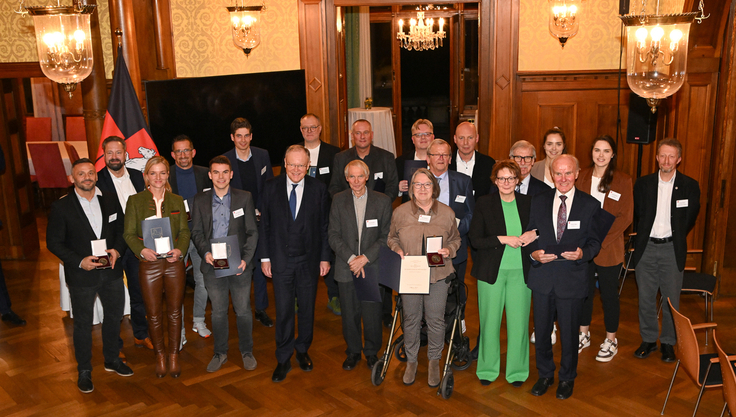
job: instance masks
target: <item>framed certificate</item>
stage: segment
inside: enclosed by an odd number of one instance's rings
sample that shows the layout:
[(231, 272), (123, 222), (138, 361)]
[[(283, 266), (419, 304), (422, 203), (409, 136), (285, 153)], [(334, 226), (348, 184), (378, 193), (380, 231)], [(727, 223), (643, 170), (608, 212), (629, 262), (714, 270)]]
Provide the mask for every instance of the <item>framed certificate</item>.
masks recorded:
[(401, 268), (399, 290), (399, 294), (429, 294), (430, 278), (430, 269), (425, 256), (404, 256), (401, 264)]

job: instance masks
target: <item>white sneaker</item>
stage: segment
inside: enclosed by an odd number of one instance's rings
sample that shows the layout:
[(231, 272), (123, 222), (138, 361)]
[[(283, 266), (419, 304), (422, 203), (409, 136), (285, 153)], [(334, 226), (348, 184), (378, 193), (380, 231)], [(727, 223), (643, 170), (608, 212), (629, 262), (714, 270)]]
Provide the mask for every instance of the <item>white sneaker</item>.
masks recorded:
[(530, 343), (534, 344), (535, 342), (535, 332), (534, 330), (531, 334), (530, 339)]
[(207, 327), (205, 323), (206, 322), (193, 322), (193, 326), (192, 330), (197, 333), (203, 338), (207, 338), (211, 336), (211, 332)]
[(617, 338), (613, 341), (607, 338), (606, 338), (604, 342), (601, 346), (601, 348), (596, 357), (596, 361), (603, 362), (610, 362), (617, 353), (618, 347)]
[(585, 333), (579, 331), (579, 346), (578, 353), (581, 353), (583, 349), (584, 349), (590, 346), (590, 333), (589, 331)]
[(185, 330), (183, 326), (182, 327), (182, 332), (180, 342), (179, 351), (181, 351), (186, 343), (187, 343), (187, 340), (185, 336)]
[(556, 324), (553, 324), (553, 330), (551, 334), (551, 344), (554, 345), (556, 344), (557, 340), (556, 332), (557, 330)]

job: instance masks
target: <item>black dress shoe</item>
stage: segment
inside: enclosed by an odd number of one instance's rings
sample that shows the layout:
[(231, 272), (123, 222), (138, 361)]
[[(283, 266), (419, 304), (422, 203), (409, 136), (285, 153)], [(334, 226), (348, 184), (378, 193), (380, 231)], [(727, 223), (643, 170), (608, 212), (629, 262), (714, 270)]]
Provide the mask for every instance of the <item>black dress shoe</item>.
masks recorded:
[[(362, 354), (359, 353), (355, 354), (348, 354), (348, 355), (342, 366), (344, 370), (350, 371), (351, 370), (355, 368), (357, 364), (361, 359), (361, 355)], [(301, 365), (301, 360), (300, 362), (300, 367)]]
[(290, 360), (284, 363), (278, 363), (278, 364), (272, 376), (272, 382), (279, 382), (283, 381), (288, 373), (291, 369), (291, 365)]
[(517, 388), (521, 387), (524, 383), (526, 381), (515, 381), (510, 384), (514, 387)]
[(535, 396), (540, 396), (545, 394), (550, 386), (554, 383), (554, 378), (539, 378), (537, 382), (534, 385), (530, 393)]
[(132, 376), (134, 373), (130, 367), (124, 363), (118, 358), (118, 359), (110, 363), (105, 362), (104, 365), (105, 370), (109, 372), (115, 372), (120, 376), (127, 377)]
[(255, 315), (256, 320), (258, 320), (263, 326), (268, 327), (273, 327), (273, 321), (268, 315), (265, 310), (256, 310)]
[(657, 346), (656, 342), (651, 343), (647, 342), (642, 342), (639, 348), (634, 352), (634, 356), (641, 359), (647, 358), (651, 353), (657, 350)]
[(366, 362), (369, 369), (373, 369), (378, 360), (377, 356), (375, 355), (370, 355), (366, 356)]
[(309, 353), (304, 353), (296, 352), (296, 357), (299, 362), (299, 364), (300, 368), (304, 371), (311, 371), (313, 368), (313, 364), (311, 359), (308, 354)]
[(79, 371), (78, 380), (78, 389), (83, 393), (90, 393), (95, 389), (91, 380), (91, 371), (87, 370)]
[(481, 379), (480, 382), (482, 386), (489, 386), (492, 382), (492, 381), (484, 379)]
[(661, 345), (662, 361), (669, 363), (673, 362), (677, 359), (676, 358), (673, 345), (666, 344), (662, 343)]
[(477, 345), (471, 350), (470, 355), (470, 361), (476, 361), (478, 360), (479, 350), (479, 345)]
[(19, 326), (24, 326), (26, 325), (26, 321), (20, 317), (14, 312), (12, 310), (7, 313), (3, 314), (2, 315), (1, 317), (2, 321), (8, 322), (14, 325)]
[(384, 327), (389, 328), (391, 328), (393, 321), (393, 316), (389, 314), (382, 316), (382, 320)]
[(574, 381), (560, 381), (556, 393), (556, 399), (568, 399), (572, 395), (574, 386)]

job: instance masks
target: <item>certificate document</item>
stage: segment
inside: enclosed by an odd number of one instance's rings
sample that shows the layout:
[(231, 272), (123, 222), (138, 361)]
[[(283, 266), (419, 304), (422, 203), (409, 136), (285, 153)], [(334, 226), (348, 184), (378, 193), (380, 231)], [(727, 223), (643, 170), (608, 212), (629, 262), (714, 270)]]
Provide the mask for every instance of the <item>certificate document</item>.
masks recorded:
[(428, 264), (426, 256), (405, 256), (401, 263), (401, 269), (399, 291), (400, 294), (429, 294), (430, 276), (430, 268)]

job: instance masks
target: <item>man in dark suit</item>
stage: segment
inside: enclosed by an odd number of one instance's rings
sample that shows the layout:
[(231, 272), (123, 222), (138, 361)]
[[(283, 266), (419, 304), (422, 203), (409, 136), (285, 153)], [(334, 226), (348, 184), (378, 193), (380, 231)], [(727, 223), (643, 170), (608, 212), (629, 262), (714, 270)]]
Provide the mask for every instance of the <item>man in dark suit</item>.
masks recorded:
[(402, 195), (402, 202), (409, 202), (408, 187), (408, 182), (412, 178), (405, 178), (405, 169), (406, 161), (426, 161), (429, 144), (434, 140), (433, 126), (432, 122), (427, 119), (417, 119), (411, 127), (412, 140), (414, 147), (414, 152), (407, 150), (395, 159), (397, 173), (399, 181), (399, 191)]
[[(634, 208), (636, 239), (635, 243), (634, 262), (639, 293), (639, 320), (642, 343), (634, 355), (639, 358), (645, 358), (656, 349), (658, 336), (661, 343), (662, 361), (672, 362), (676, 359), (673, 346), (676, 341), (674, 322), (666, 301), (668, 297), (674, 308), (678, 309), (687, 252), (686, 238), (696, 221), (700, 206), (700, 190), (697, 181), (676, 170), (682, 156), (682, 146), (677, 139), (666, 139), (658, 144), (656, 158), (660, 171), (637, 179), (634, 188)], [(658, 290), (662, 295), (664, 302), (661, 335), (658, 326), (656, 299)]]
[[(357, 293), (354, 279), (365, 279), (367, 270), (374, 277), (378, 278), (378, 257), (381, 246), (386, 246), (392, 215), (392, 202), (386, 195), (365, 188), (370, 172), (366, 164), (361, 161), (350, 161), (344, 172), (351, 189), (336, 194), (333, 199), (328, 230), (329, 242), (337, 257), (335, 264), (335, 278), (338, 282), (342, 304), (342, 322), (343, 334), (347, 347), (347, 358), (343, 364), (343, 369), (352, 371), (361, 358), (361, 350), (364, 354), (369, 368), (373, 367), (377, 361), (377, 353), (382, 345), (381, 306), (380, 301), (364, 301), (365, 295)], [(376, 280), (374, 289), (378, 292), (378, 284)], [(364, 345), (361, 336), (366, 339)]]
[[(174, 168), (170, 170), (169, 181), (173, 193), (179, 195), (184, 199), (187, 212), (191, 214), (191, 206), (194, 196), (200, 192), (211, 189), (212, 183), (209, 177), (207, 168), (193, 164), (193, 159), (196, 154), (193, 143), (187, 135), (178, 135), (173, 139), (171, 155), (175, 162)], [(190, 243), (186, 256), (192, 261), (193, 276), (195, 284), (193, 302), (193, 330), (205, 339), (212, 334), (205, 324), (205, 313), (207, 301), (207, 293), (204, 283), (204, 278), (201, 271), (201, 259), (192, 239)], [(182, 333), (181, 344), (186, 343), (185, 326), (182, 324)], [(188, 228), (192, 229), (191, 215)]]
[[(14, 312), (11, 309), (11, 301), (6, 287), (5, 278), (2, 267), (0, 262), (0, 314), (3, 322), (7, 322), (17, 326), (24, 326), (27, 322)], [(0, 146), (0, 176), (5, 170), (6, 164), (3, 150)], [(0, 229), (2, 226), (2, 222), (0, 222)]]
[[(65, 278), (69, 289), (74, 317), (73, 338), (78, 371), (78, 389), (85, 394), (94, 391), (91, 376), (93, 310), (96, 296), (100, 297), (103, 306), (104, 320), (102, 326), (103, 354), (105, 370), (124, 376), (133, 376), (133, 371), (119, 359), (118, 341), (125, 300), (122, 265), (119, 261), (120, 255), (127, 247), (123, 238), (123, 215), (114, 194), (104, 194), (96, 187), (97, 177), (94, 165), (88, 158), (74, 161), (70, 178), (74, 185), (73, 191), (52, 204), (47, 231), (47, 248), (64, 263)], [(98, 244), (102, 247), (97, 249), (105, 252), (93, 253), (93, 246)], [(97, 269), (109, 265), (108, 269)]]
[[(194, 197), (192, 209), (192, 238), (200, 255), (206, 261), (200, 266), (212, 305), (212, 326), (215, 342), (213, 357), (207, 368), (207, 372), (216, 372), (227, 360), (229, 334), (228, 313), (231, 295), (236, 318), (240, 351), (245, 370), (256, 370), (257, 362), (253, 355), (252, 321), (250, 298), (253, 263), (258, 237), (254, 204), (250, 192), (231, 188), (230, 183), (233, 176), (230, 160), (223, 156), (217, 156), (210, 161), (209, 178), (213, 181), (213, 189), (198, 194)], [(232, 250), (239, 250), (241, 261), (235, 274), (216, 278), (210, 239), (228, 236), (237, 236), (239, 247)]]
[[(268, 151), (251, 145), (253, 137), (252, 127), (249, 121), (244, 118), (236, 118), (231, 124), (231, 139), (235, 145), (233, 149), (223, 154), (231, 161), (233, 174), (233, 178), (230, 185), (234, 188), (249, 191), (252, 195), (257, 213), (262, 209), (260, 200), (265, 182), (274, 176)], [(268, 306), (268, 300), (266, 280), (257, 264), (253, 278), (255, 306), (255, 317), (263, 326), (272, 327), (274, 323), (265, 311)]]
[(532, 144), (524, 140), (519, 140), (512, 145), (509, 152), (509, 158), (514, 160), (519, 166), (521, 171), (522, 177), (518, 185), (518, 190), (521, 194), (533, 196), (550, 188), (544, 182), (537, 179), (530, 175), (531, 169), (536, 160), (536, 149)]
[[(103, 192), (117, 197), (124, 217), (127, 201), (130, 196), (146, 189), (142, 173), (134, 169), (129, 170), (125, 167), (126, 149), (125, 141), (121, 138), (116, 136), (110, 136), (103, 140), (102, 145), (106, 167), (101, 169), (97, 174), (98, 178), (97, 187)], [(120, 261), (127, 277), (127, 284), (130, 301), (130, 320), (134, 336), (134, 343), (136, 347), (142, 347), (152, 350), (153, 346), (148, 334), (148, 326), (146, 318), (146, 313), (138, 277), (139, 267), (139, 261), (136, 255), (126, 247)], [(119, 342), (121, 350), (123, 345), (122, 338)], [(125, 358), (121, 351), (121, 357)]]
[[(566, 399), (572, 395), (578, 359), (578, 332), (583, 303), (588, 291), (588, 274), (589, 262), (598, 254), (601, 244), (600, 232), (597, 228), (603, 216), (599, 201), (574, 187), (579, 171), (579, 163), (573, 155), (562, 155), (553, 162), (553, 178), (557, 189), (550, 189), (533, 197), (529, 222), (527, 230), (536, 230), (539, 238), (525, 247), (524, 254), (533, 258), (527, 284), (533, 294), (534, 323), (536, 330), (536, 362), (539, 378), (530, 392), (537, 397), (543, 395), (554, 382), (554, 364), (551, 339), (552, 328), (556, 310), (560, 332), (562, 351), (559, 374), (560, 382), (556, 394), (558, 399)], [(554, 252), (561, 252), (559, 257)]]
[(454, 141), (457, 146), (457, 149), (450, 162), (449, 169), (455, 171), (462, 173), (472, 178), (473, 190), (473, 195), (475, 200), (484, 195), (488, 194), (493, 184), (490, 178), (495, 160), (489, 156), (483, 154), (475, 150), (477, 144), (479, 139), (475, 125), (468, 122), (463, 122), (458, 125), (454, 137)]
[[(435, 139), (428, 148), (427, 159), (430, 172), (437, 178), (440, 189), (438, 200), (453, 209), (458, 224), (458, 228), (462, 241), (461, 247), (457, 250), (457, 256), (452, 260), (457, 276), (461, 283), (464, 283), (468, 254), (468, 241), (467, 234), (469, 230), (475, 204), (472, 181), (470, 177), (464, 174), (448, 169), (452, 154), (451, 145), (442, 139)], [(461, 288), (461, 302), (465, 302), (467, 298), (463, 285)]]
[[(331, 253), (327, 237), (328, 215), (328, 196), (324, 184), (306, 175), (309, 168), (309, 151), (302, 145), (292, 145), (287, 150), (285, 156), (286, 173), (268, 181), (264, 184), (258, 251), (264, 275), (273, 279), (276, 308), (276, 356), (278, 364), (272, 376), (274, 382), (282, 381), (291, 368), (290, 359), (295, 349), (301, 370), (310, 371), (314, 368), (308, 352), (313, 337), (314, 307), (318, 277), (329, 273)], [(298, 337), (294, 340), (295, 296), (298, 304)]]

